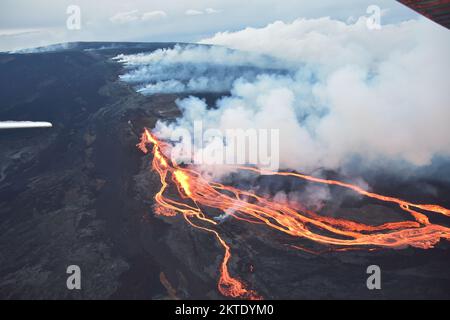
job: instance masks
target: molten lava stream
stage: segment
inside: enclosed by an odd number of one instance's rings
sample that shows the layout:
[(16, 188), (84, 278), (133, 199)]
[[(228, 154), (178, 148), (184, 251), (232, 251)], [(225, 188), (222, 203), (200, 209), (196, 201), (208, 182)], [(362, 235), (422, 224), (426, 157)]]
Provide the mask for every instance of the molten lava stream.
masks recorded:
[[(189, 168), (181, 167), (169, 160), (166, 155), (170, 153), (170, 145), (159, 140), (145, 128), (138, 146), (144, 153), (148, 153), (147, 145), (153, 144), (153, 155), (152, 168), (160, 175), (161, 189), (154, 197), (160, 208), (159, 213), (170, 216), (180, 213), (192, 227), (214, 234), (225, 252), (220, 268), (220, 276), (217, 289), (225, 296), (253, 299), (260, 298), (254, 291), (249, 289), (238, 279), (231, 276), (228, 269), (228, 263), (231, 258), (231, 248), (216, 230), (203, 226), (203, 224), (215, 226), (217, 222), (207, 216), (200, 208), (207, 207), (220, 210), (231, 215), (242, 222), (262, 224), (291, 236), (308, 239), (316, 243), (333, 247), (338, 251), (360, 249), (373, 250), (377, 247), (392, 248), (403, 248), (409, 246), (425, 249), (431, 248), (442, 239), (450, 240), (450, 228), (431, 223), (426, 215), (413, 209), (450, 216), (450, 210), (434, 204), (416, 204), (396, 198), (369, 192), (355, 185), (335, 180), (323, 179), (291, 172), (271, 172), (251, 167), (235, 167), (239, 170), (251, 171), (257, 174), (287, 176), (315, 183), (333, 185), (349, 189), (364, 196), (385, 202), (398, 204), (400, 208), (411, 215), (414, 221), (391, 222), (376, 226), (372, 226), (344, 219), (327, 217), (301, 207), (296, 208), (262, 197), (250, 192), (204, 179), (193, 167)], [(177, 201), (169, 198), (164, 194), (170, 184), (176, 187), (181, 200)], [(194, 218), (198, 220), (202, 225), (193, 222)], [(296, 245), (291, 247), (301, 249)]]

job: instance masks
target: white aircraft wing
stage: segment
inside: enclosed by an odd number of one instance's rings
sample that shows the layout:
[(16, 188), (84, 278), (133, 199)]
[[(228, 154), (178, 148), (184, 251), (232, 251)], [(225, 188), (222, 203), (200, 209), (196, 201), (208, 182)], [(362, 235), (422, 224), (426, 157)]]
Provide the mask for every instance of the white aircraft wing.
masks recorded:
[(0, 121), (0, 130), (3, 129), (10, 129), (31, 128), (48, 128), (53, 126), (50, 122), (42, 122), (22, 121)]

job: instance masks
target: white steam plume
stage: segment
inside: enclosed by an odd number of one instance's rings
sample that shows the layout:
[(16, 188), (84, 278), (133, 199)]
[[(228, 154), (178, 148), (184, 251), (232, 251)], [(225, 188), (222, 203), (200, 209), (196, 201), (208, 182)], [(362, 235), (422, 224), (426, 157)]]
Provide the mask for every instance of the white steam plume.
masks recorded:
[(370, 30), (363, 18), (354, 23), (345, 23), (327, 18), (316, 19), (300, 19), (290, 23), (276, 22), (263, 28), (248, 28), (241, 31), (220, 33), (201, 42), (222, 46), (177, 46), (172, 49), (157, 50), (152, 53), (115, 57), (129, 69), (120, 79), (135, 85), (144, 94), (190, 92), (219, 92), (230, 91), (231, 95), (219, 99), (214, 106), (207, 106), (205, 101), (193, 96), (177, 102), (184, 115), (172, 123), (158, 122), (155, 132), (166, 139), (179, 127), (192, 130), (193, 121), (202, 121), (205, 130), (209, 128), (219, 129), (224, 132), (228, 129), (280, 129), (280, 168), (309, 171), (319, 168), (339, 169), (356, 157), (368, 165), (399, 161), (421, 166), (430, 164), (434, 156), (450, 156), (450, 130), (448, 123), (450, 116), (450, 92), (446, 81), (450, 72), (450, 31), (423, 19), (382, 26), (381, 30)]
[(147, 95), (162, 93), (203, 92), (225, 92), (230, 90), (234, 81), (240, 78), (252, 80), (259, 74), (264, 72), (273, 73), (286, 73), (281, 69), (287, 66), (267, 56), (231, 50), (221, 47), (191, 45), (185, 46), (177, 45), (172, 49), (160, 49), (150, 53), (144, 53), (132, 55), (119, 55), (114, 59), (124, 64), (128, 72), (120, 76), (121, 80), (135, 85), (138, 92)]
[(289, 24), (277, 22), (260, 29), (249, 28), (233, 33), (221, 33), (201, 43), (217, 44), (261, 54), (269, 55), (290, 65), (297, 65), (295, 74), (279, 75), (258, 75), (254, 80), (239, 79), (234, 83), (230, 97), (224, 97), (218, 101), (214, 109), (208, 108), (203, 100), (193, 97), (177, 102), (183, 111), (183, 117), (171, 124), (159, 123), (156, 130), (159, 134), (168, 137), (168, 133), (179, 126), (189, 128), (194, 120), (202, 120), (205, 127), (224, 129), (232, 128), (280, 128), (280, 160), (282, 169), (309, 170), (320, 168), (338, 169), (356, 156), (369, 165), (389, 160), (402, 161), (418, 166), (430, 164), (434, 156), (450, 156), (450, 91), (448, 87), (448, 76), (450, 72), (450, 31), (423, 19), (382, 26), (382, 30), (369, 30), (363, 18), (352, 25), (325, 18), (307, 20), (301, 19)]

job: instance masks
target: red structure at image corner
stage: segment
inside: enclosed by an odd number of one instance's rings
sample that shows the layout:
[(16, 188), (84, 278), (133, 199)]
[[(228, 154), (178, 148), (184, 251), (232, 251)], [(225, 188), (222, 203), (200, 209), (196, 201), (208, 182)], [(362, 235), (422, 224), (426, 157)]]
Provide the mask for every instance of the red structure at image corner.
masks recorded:
[(409, 7), (419, 13), (450, 30), (450, 0), (397, 0), (401, 3)]

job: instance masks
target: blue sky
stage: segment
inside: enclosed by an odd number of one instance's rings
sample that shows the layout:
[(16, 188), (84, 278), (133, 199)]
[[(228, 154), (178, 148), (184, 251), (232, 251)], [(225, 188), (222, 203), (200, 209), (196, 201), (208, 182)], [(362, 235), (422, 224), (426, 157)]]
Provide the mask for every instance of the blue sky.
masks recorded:
[[(296, 0), (273, 1), (261, 0), (238, 1), (234, 0), (216, 0), (212, 1), (198, 0), (183, 1), (179, 0), (166, 1), (142, 0), (125, 1), (111, 0), (90, 1), (86, 0), (62, 0), (58, 1), (48, 0), (2, 0), (0, 6), (0, 50), (11, 50), (54, 43), (72, 41), (176, 41), (195, 42), (213, 35), (217, 32), (234, 31), (249, 27), (261, 27), (278, 20), (289, 22), (299, 18), (315, 18), (329, 16), (335, 19), (345, 21), (367, 15), (366, 10), (369, 5), (378, 5), (384, 13), (381, 23), (391, 23), (416, 18), (417, 14), (395, 1), (387, 0), (324, 0), (320, 1)], [(66, 25), (67, 15), (66, 10), (69, 5), (78, 5), (81, 11), (81, 30), (67, 30)]]

